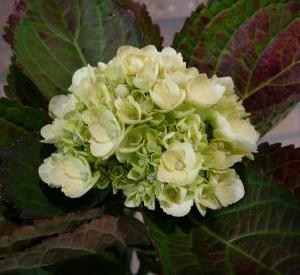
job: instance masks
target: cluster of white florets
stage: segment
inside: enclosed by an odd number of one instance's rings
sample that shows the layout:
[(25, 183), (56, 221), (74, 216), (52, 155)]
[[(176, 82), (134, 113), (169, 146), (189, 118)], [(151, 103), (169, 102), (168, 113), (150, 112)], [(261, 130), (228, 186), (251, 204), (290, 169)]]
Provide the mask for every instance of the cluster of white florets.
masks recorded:
[(54, 120), (51, 124), (44, 126), (41, 131), (43, 142), (55, 144), (58, 150), (43, 162), (39, 169), (40, 176), (44, 182), (53, 187), (61, 188), (65, 195), (72, 198), (80, 197), (93, 188), (106, 188), (110, 185), (114, 193), (121, 189), (126, 198), (125, 205), (129, 207), (136, 207), (142, 204), (150, 209), (154, 209), (156, 199), (165, 213), (175, 216), (185, 216), (194, 204), (204, 216), (207, 208), (214, 209), (227, 206), (240, 200), (244, 194), (243, 184), (232, 166), (245, 156), (250, 157), (255, 150), (259, 135), (251, 124), (245, 111), (234, 90), (234, 84), (230, 77), (216, 77), (208, 78), (206, 74), (200, 74), (196, 68), (187, 68), (181, 54), (170, 48), (166, 48), (159, 52), (153, 45), (140, 49), (128, 46), (119, 48), (117, 56), (107, 64), (99, 63), (97, 67), (86, 66), (75, 72), (68, 94), (53, 97), (49, 105), (49, 111)]

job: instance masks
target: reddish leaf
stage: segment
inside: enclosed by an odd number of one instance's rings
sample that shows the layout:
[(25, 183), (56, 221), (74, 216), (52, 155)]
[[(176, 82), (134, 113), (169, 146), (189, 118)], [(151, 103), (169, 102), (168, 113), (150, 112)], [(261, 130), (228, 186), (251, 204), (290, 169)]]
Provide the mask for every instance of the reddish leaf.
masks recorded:
[(19, 269), (39, 267), (45, 266), (76, 258), (82, 256), (96, 254), (114, 245), (119, 244), (125, 247), (149, 245), (146, 234), (144, 225), (135, 219), (128, 217), (106, 215), (99, 219), (94, 219), (69, 232), (61, 232), (50, 237), (44, 238), (37, 243), (30, 246), (18, 252), (12, 253), (0, 260), (0, 272), (5, 272)]
[(15, 37), (15, 32), (16, 28), (20, 23), (23, 19), (25, 15), (25, 1), (23, 0), (18, 0), (20, 1), (15, 1), (13, 13), (9, 16), (7, 22), (7, 26), (4, 27), (4, 34), (3, 36), (6, 41), (12, 46), (13, 46)]
[(262, 170), (263, 174), (271, 180), (276, 180), (282, 185), (288, 188), (300, 199), (300, 148), (295, 148), (295, 146), (291, 145), (283, 147), (279, 143), (271, 145), (267, 143), (262, 143), (258, 148), (258, 154), (256, 154), (254, 164)]
[[(233, 77), (240, 95), (243, 100), (247, 110), (252, 113), (252, 119), (261, 133), (265, 133), (273, 126), (279, 122), (300, 99), (300, 44), (300, 3), (295, 0), (241, 0), (237, 1), (227, 0), (215, 1), (207, 8), (196, 11), (176, 39), (174, 44), (178, 49), (183, 51), (185, 57), (191, 65), (195, 65), (201, 71), (211, 75), (215, 73), (221, 76), (228, 75)], [(194, 33), (193, 37), (182, 42), (184, 37)], [(197, 28), (201, 29), (196, 32)]]
[(49, 236), (63, 232), (69, 231), (74, 229), (84, 222), (89, 221), (95, 218), (98, 218), (103, 215), (103, 211), (101, 208), (97, 208), (86, 211), (74, 212), (73, 214), (72, 212), (62, 216), (55, 216), (52, 218), (40, 220), (33, 221), (33, 224), (20, 226), (15, 228), (12, 230), (0, 236), (0, 248), (1, 254), (5, 253), (6, 254), (30, 245), (35, 240), (40, 238)]

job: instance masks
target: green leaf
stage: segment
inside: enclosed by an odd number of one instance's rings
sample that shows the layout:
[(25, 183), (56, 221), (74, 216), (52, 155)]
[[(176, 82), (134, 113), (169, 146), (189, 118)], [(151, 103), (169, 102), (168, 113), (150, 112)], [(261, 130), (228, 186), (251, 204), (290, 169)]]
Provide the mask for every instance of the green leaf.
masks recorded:
[(177, 219), (161, 214), (157, 211), (148, 211), (144, 213), (144, 218), (159, 253), (160, 259), (164, 274), (291, 274), (298, 274), (300, 269), (300, 209), (298, 201), (284, 188), (275, 183), (268, 181), (256, 170), (251, 167), (243, 171), (243, 180), (245, 187), (245, 197), (238, 203), (230, 207), (215, 211), (211, 211), (205, 218), (201, 218), (199, 213), (194, 213), (182, 218)]
[[(107, 215), (97, 219), (86, 222), (70, 231), (64, 231), (51, 235), (47, 234), (43, 238), (39, 235), (39, 242), (33, 243), (30, 246), (23, 248), (19, 251), (4, 255), (0, 261), (0, 272), (4, 272), (22, 269), (26, 269), (47, 266), (72, 260), (84, 256), (100, 254), (99, 261), (103, 260), (103, 257), (112, 257), (104, 251), (114, 246), (123, 248), (150, 245), (146, 237), (145, 226), (134, 218), (122, 216), (113, 216)], [(26, 234), (26, 228), (20, 227), (19, 232)], [(42, 223), (50, 228), (52, 227), (47, 220)], [(50, 224), (55, 221), (51, 219)], [(61, 219), (66, 220), (63, 216)]]
[(21, 213), (22, 217), (27, 218), (32, 218), (49, 217), (69, 212), (74, 210), (87, 209), (92, 207), (101, 202), (110, 192), (109, 188), (103, 190), (97, 189), (93, 189), (79, 199), (71, 199), (66, 197), (58, 190), (49, 187), (39, 179), (38, 168), (42, 161), (53, 151), (51, 146), (40, 143), (37, 138), (31, 138), (23, 140), (17, 143), (13, 147), (0, 151), (0, 157), (1, 161), (0, 174), (1, 178), (0, 181), (2, 189), (2, 199), (13, 206), (17, 210)]
[(55, 95), (65, 93), (70, 85), (74, 71), (88, 64), (95, 65), (100, 61), (107, 62), (112, 58), (119, 46), (127, 44), (134, 46), (142, 46), (151, 42), (160, 46), (161, 41), (158, 28), (153, 25), (144, 8), (136, 6), (129, 0), (120, 0), (120, 2), (111, 0), (76, 0), (72, 1), (62, 0), (47, 1), (43, 0), (30, 0), (26, 2), (24, 19), (16, 29), (14, 39), (14, 51), (17, 59), (17, 63), (21, 65), (23, 71), (33, 82), (48, 100)]
[(28, 107), (23, 107), (19, 102), (9, 100), (5, 98), (0, 98), (0, 149), (8, 147), (19, 139), (30, 135), (39, 131), (41, 127), (47, 123), (48, 119), (47, 115), (41, 111)]
[(13, 59), (9, 69), (9, 73), (7, 77), (7, 84), (4, 88), (6, 96), (11, 99), (18, 101), (26, 106), (30, 106), (47, 110), (48, 106), (48, 103), (46, 99), (28, 77), (24, 75), (18, 66), (15, 64)]
[(300, 19), (300, 1), (292, 0), (221, 0), (213, 2), (206, 8), (200, 8), (194, 12), (181, 31), (175, 38), (174, 47), (182, 53), (189, 64), (197, 67), (201, 72), (205, 72), (210, 75), (217, 74), (221, 76), (227, 75), (233, 77), (239, 93), (247, 110), (252, 113), (252, 120), (256, 125), (259, 131), (263, 134), (279, 122), (295, 105), (300, 99), (300, 63), (299, 59)]
[(163, 39), (162, 37), (158, 25), (153, 25), (152, 20), (147, 9), (147, 6), (131, 0), (115, 0), (119, 3), (123, 5), (127, 8), (133, 12), (136, 18), (136, 21), (143, 35), (144, 44), (147, 45), (155, 45), (159, 50), (162, 46)]
[(268, 143), (264, 143), (259, 145), (258, 150), (259, 153), (255, 155), (255, 159), (254, 163), (256, 167), (257, 167), (263, 171), (264, 176), (268, 177), (270, 180), (275, 181), (289, 189), (299, 200), (300, 198), (300, 176), (299, 172), (300, 162), (300, 148), (295, 148), (295, 145), (283, 146), (279, 143), (270, 145)]

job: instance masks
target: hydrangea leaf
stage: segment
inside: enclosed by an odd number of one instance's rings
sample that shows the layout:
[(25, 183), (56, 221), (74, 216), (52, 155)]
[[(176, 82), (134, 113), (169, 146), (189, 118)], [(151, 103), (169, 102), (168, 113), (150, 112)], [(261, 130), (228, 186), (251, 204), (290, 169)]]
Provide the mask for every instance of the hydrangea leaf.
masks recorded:
[(258, 149), (259, 153), (256, 154), (254, 164), (263, 171), (263, 174), (271, 180), (276, 181), (291, 190), (296, 196), (296, 197), (300, 198), (300, 177), (299, 173), (300, 161), (300, 148), (295, 148), (295, 145), (283, 146), (279, 143), (270, 145), (268, 143), (264, 143), (259, 145)]
[(135, 2), (131, 0), (117, 0), (117, 2), (123, 5), (134, 13), (137, 22), (140, 29), (143, 34), (144, 44), (147, 45), (154, 45), (159, 49), (160, 49), (162, 45), (163, 39), (160, 33), (160, 29), (159, 29), (158, 25), (154, 25), (145, 4), (141, 4), (137, 2)]
[(0, 248), (1, 254), (5, 254), (14, 252), (19, 250), (32, 244), (36, 240), (40, 238), (44, 238), (63, 232), (72, 230), (84, 223), (93, 219), (100, 218), (103, 214), (103, 209), (99, 208), (95, 208), (87, 211), (72, 212), (65, 215), (51, 217), (51, 218), (40, 220), (35, 220), (32, 224), (24, 225), (10, 229), (6, 232), (0, 236)]
[(197, 67), (200, 71), (223, 76), (228, 75), (233, 77), (239, 94), (244, 101), (247, 111), (252, 112), (252, 120), (262, 134), (266, 132), (280, 121), (295, 105), (300, 100), (299, 83), (300, 76), (299, 71), (300, 5), (298, 1), (292, 0), (238, 0), (213, 1), (207, 8), (202, 8), (195, 11), (182, 30), (176, 37), (174, 45), (177, 50), (182, 51), (189, 64)]
[(242, 172), (246, 195), (240, 202), (230, 207), (209, 213), (206, 218), (200, 218), (199, 213), (190, 214), (184, 218), (176, 219), (159, 213), (159, 211), (146, 212), (144, 218), (158, 251), (164, 274), (217, 274), (221, 273), (230, 274), (296, 274), (300, 269), (300, 207), (298, 202), (286, 189), (271, 181), (267, 180), (256, 170), (251, 167)]
[[(23, 242), (23, 246), (19, 246), (3, 256), (0, 261), (0, 272), (3, 272), (47, 266), (60, 263), (84, 256), (99, 254), (108, 248), (117, 245), (124, 247), (143, 246), (150, 245), (147, 238), (144, 225), (134, 218), (130, 217), (105, 215), (99, 218), (95, 218), (95, 213), (89, 211), (89, 214), (82, 213), (82, 216), (77, 214), (70, 214), (67, 216), (57, 217), (52, 219), (39, 221), (32, 225), (21, 226), (15, 231), (19, 238), (31, 237), (40, 240), (34, 243), (34, 239), (27, 243)], [(11, 236), (4, 236), (3, 238), (11, 238)]]
[[(0, 203), (0, 236), (8, 234), (16, 227), (16, 224), (12, 221), (7, 218), (7, 213), (8, 209), (6, 207), (3, 203)], [(11, 215), (11, 212), (10, 213)]]
[(41, 111), (28, 107), (23, 107), (20, 103), (5, 98), (1, 98), (0, 101), (0, 149), (8, 147), (19, 139), (30, 135), (39, 131), (42, 126), (47, 123), (48, 119), (47, 115)]
[(7, 84), (4, 88), (6, 96), (11, 99), (18, 101), (26, 106), (30, 106), (38, 108), (47, 109), (48, 105), (47, 99), (43, 96), (39, 90), (28, 77), (24, 75), (19, 67), (13, 62), (15, 62), (12, 58), (12, 63), (9, 69), (9, 73), (7, 77)]
[(15, 39), (15, 32), (16, 28), (24, 18), (25, 14), (25, 2), (24, 0), (14, 1), (14, 8), (13, 13), (9, 15), (7, 22), (7, 24), (4, 28), (4, 32), (3, 37), (6, 41), (8, 43), (12, 46), (14, 45)]
[(0, 151), (1, 166), (0, 169), (2, 193), (2, 200), (10, 204), (26, 218), (31, 218), (50, 217), (54, 215), (62, 214), (74, 210), (87, 209), (92, 207), (103, 200), (109, 192), (109, 189), (99, 190), (101, 189), (93, 189), (79, 199), (71, 199), (66, 197), (58, 190), (53, 189), (41, 182), (38, 173), (38, 168), (44, 158), (51, 153), (52, 147), (40, 143), (37, 138), (22, 139), (13, 146), (5, 150)]
[[(74, 71), (87, 64), (96, 65), (98, 61), (106, 62), (110, 60), (119, 46), (127, 44), (135, 46), (142, 46), (149, 43), (160, 45), (161, 41), (158, 28), (153, 25), (143, 6), (136, 6), (130, 1), (97, 0), (80, 0), (72, 1), (60, 0), (50, 1), (31, 0), (26, 2), (24, 18), (15, 30), (14, 39), (14, 50), (17, 60), (23, 71), (34, 83), (48, 99), (55, 95), (65, 93), (70, 84)], [(14, 26), (8, 28), (13, 30)]]

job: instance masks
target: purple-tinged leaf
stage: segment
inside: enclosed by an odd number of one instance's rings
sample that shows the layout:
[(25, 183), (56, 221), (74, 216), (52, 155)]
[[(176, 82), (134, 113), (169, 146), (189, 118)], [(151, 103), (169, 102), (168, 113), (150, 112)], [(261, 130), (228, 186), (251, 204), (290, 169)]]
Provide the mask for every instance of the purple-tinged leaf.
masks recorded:
[[(209, 7), (196, 11), (181, 32), (177, 36), (174, 44), (176, 48), (182, 51), (189, 64), (195, 66), (202, 72), (206, 72), (210, 75), (217, 74), (221, 76), (227, 75), (233, 77), (239, 94), (244, 101), (247, 111), (252, 112), (252, 121), (256, 124), (259, 131), (263, 134), (280, 121), (295, 105), (300, 99), (300, 68), (299, 64), (300, 48), (300, 2), (295, 0), (250, 0), (228, 1), (222, 0), (213, 2)], [(194, 32), (194, 36), (188, 39), (183, 39)]]
[(60, 216), (56, 216), (46, 219), (40, 220), (36, 220), (31, 224), (19, 226), (14, 228), (3, 234), (0, 235), (0, 251), (2, 256), (22, 249), (22, 247), (27, 247), (31, 245), (36, 240), (42, 237), (45, 238), (59, 233), (73, 230), (83, 223), (100, 217), (103, 215), (103, 211), (100, 207), (86, 211), (72, 212), (65, 215)]
[(14, 10), (12, 14), (8, 17), (7, 24), (4, 28), (4, 33), (3, 38), (12, 46), (13, 46), (15, 38), (15, 32), (16, 28), (24, 18), (25, 14), (25, 1), (27, 0), (18, 0), (20, 1), (15, 1), (14, 6)]
[(258, 152), (255, 156), (254, 165), (259, 168), (260, 168), (264, 176), (273, 181), (276, 181), (280, 184), (287, 188), (300, 200), (300, 148), (297, 148), (293, 145), (283, 146), (279, 143), (270, 145), (268, 143), (264, 143), (259, 145)]
[(49, 237), (45, 238), (21, 251), (10, 254), (0, 260), (0, 272), (15, 271), (13, 270), (41, 267), (51, 265), (83, 256), (92, 255), (99, 253), (112, 246), (119, 245), (126, 247), (144, 246), (149, 245), (144, 226), (142, 223), (131, 217), (115, 216), (106, 215), (99, 219), (94, 219), (69, 232), (62, 232)]

